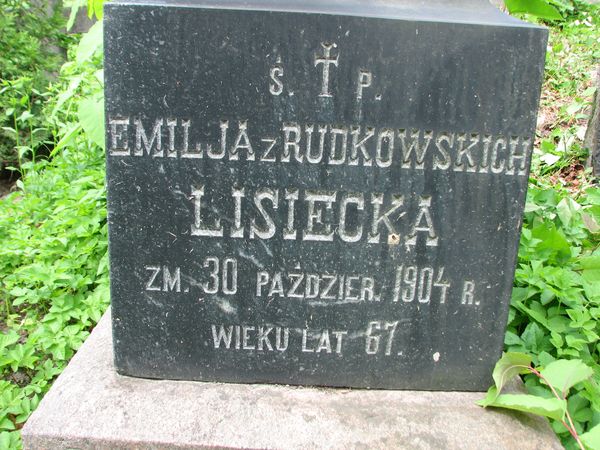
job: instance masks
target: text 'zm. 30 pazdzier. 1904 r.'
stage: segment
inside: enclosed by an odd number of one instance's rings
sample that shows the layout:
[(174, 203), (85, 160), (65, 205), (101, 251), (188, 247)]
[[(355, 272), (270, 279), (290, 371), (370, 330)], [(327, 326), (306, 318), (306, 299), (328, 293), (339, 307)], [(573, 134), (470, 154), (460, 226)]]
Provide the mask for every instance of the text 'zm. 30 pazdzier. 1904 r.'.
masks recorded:
[(517, 21), (481, 1), (387, 2), (260, 2), (165, 1), (114, 1), (105, 6), (107, 171), (112, 305), (116, 369), (122, 374), (152, 378), (406, 389), (483, 390), (490, 384), (492, 368), (502, 349), (527, 183), (547, 35), (544, 29)]

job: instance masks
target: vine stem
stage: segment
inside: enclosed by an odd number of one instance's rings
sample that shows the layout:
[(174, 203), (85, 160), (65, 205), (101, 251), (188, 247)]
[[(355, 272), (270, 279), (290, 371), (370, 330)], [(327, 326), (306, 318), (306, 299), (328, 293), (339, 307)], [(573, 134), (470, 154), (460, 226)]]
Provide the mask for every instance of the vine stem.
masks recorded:
[[(567, 407), (565, 409), (565, 414), (569, 422), (570, 426), (567, 426), (564, 420), (560, 420), (567, 429), (578, 444), (581, 450), (585, 450), (585, 449), (575, 428)], [(530, 371), (541, 379), (548, 385), (555, 396), (559, 399), (566, 400), (566, 395), (560, 397), (558, 393), (555, 389), (541, 373), (533, 367), (529, 367)]]
[[(566, 428), (577, 443), (581, 450), (586, 450), (575, 428), (567, 407), (565, 409), (565, 414), (568, 420), (570, 425), (569, 425), (561, 418), (561, 422), (565, 428)], [(516, 367), (522, 367), (528, 370), (546, 383), (550, 388), (553, 394), (557, 399), (566, 401), (566, 395), (561, 397), (555, 389), (542, 374), (538, 370), (531, 366), (520, 365), (516, 365)]]
[(16, 113), (17, 112), (13, 113), (13, 120), (16, 137), (15, 140), (16, 142), (17, 156), (19, 168), (19, 173), (20, 171), (22, 178), (23, 176), (23, 171), (21, 153), (19, 149), (20, 147), (20, 142), (18, 121), (17, 120)]

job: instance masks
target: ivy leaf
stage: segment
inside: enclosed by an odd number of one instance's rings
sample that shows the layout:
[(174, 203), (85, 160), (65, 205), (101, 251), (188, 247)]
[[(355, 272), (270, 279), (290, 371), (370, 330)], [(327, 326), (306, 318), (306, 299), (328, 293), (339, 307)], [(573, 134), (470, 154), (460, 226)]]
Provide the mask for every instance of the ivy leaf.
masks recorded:
[(566, 396), (570, 388), (576, 384), (590, 378), (593, 374), (593, 370), (580, 360), (576, 359), (569, 360), (561, 359), (548, 364), (544, 369), (540, 370), (540, 372), (548, 383), (564, 396)]

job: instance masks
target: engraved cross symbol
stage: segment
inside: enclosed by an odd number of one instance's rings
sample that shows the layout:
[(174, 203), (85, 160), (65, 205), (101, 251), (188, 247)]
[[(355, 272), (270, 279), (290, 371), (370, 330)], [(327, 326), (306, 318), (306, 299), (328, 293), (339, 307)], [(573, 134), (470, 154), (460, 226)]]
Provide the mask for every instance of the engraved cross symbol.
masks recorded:
[(315, 55), (314, 65), (316, 68), (319, 64), (323, 64), (322, 81), (321, 92), (318, 97), (333, 97), (329, 92), (329, 85), (330, 65), (332, 64), (338, 67), (339, 54), (332, 58), (331, 51), (332, 48), (337, 48), (337, 43), (326, 43), (322, 42), (321, 45), (323, 47), (324, 53), (322, 56)]

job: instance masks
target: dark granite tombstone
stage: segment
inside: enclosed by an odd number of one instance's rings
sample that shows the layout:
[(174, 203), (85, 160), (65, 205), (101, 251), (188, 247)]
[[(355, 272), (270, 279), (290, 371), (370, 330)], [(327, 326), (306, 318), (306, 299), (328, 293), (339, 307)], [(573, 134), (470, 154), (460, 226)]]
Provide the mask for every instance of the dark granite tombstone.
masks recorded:
[(210, 1), (114, 1), (105, 6), (106, 104), (111, 286), (116, 367), (121, 374), (152, 378), (437, 390), (483, 390), (490, 384), (492, 367), (501, 353), (524, 204), (547, 35), (546, 30), (510, 18), (482, 0), (442, 1)]

